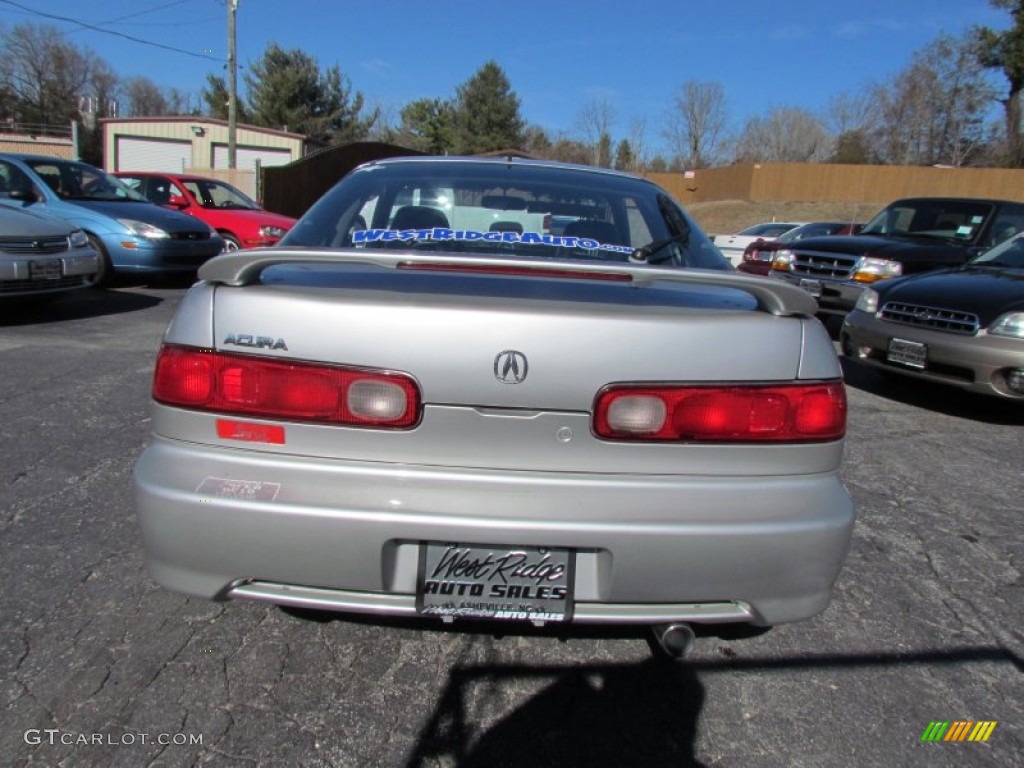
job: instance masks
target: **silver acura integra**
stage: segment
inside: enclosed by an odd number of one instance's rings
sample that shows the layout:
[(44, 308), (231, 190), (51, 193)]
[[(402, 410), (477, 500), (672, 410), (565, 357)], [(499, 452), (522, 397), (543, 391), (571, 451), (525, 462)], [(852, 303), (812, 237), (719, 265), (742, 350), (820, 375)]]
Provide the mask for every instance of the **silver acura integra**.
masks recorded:
[(809, 294), (791, 285), (737, 274), (668, 194), (645, 179), (598, 169), (510, 159), (404, 158), (370, 163), (353, 171), (311, 208), (277, 248), (224, 254), (204, 264), (164, 337), (153, 381), (153, 435), (134, 472), (139, 517), (151, 576), (167, 588), (215, 599), (244, 598), (302, 607), (386, 616), (651, 625), (669, 652), (690, 646), (690, 622), (768, 625), (807, 618), (824, 609), (846, 553), (853, 523), (853, 505), (839, 477), (847, 404), (838, 361)]

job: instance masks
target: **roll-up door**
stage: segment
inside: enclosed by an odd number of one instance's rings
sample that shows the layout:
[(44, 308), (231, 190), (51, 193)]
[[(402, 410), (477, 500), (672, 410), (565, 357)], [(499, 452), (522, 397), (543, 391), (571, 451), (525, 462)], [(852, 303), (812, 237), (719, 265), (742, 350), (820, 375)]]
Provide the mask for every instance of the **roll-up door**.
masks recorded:
[(192, 145), (191, 141), (162, 140), (134, 137), (118, 136), (116, 140), (117, 171), (154, 171), (174, 173), (180, 173), (186, 168), (192, 166)]

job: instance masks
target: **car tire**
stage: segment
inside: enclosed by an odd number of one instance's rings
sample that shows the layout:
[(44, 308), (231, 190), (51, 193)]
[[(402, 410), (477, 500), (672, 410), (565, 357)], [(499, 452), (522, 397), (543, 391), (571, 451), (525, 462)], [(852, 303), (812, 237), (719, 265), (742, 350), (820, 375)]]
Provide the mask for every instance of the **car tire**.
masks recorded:
[(239, 241), (236, 237), (229, 233), (221, 232), (220, 235), (224, 242), (224, 252), (231, 252), (241, 250), (241, 245)]
[(99, 239), (93, 235), (89, 234), (88, 239), (90, 244), (97, 253), (98, 257), (99, 267), (98, 271), (90, 283), (90, 287), (97, 288), (104, 288), (110, 284), (114, 272), (112, 264), (106, 251)]

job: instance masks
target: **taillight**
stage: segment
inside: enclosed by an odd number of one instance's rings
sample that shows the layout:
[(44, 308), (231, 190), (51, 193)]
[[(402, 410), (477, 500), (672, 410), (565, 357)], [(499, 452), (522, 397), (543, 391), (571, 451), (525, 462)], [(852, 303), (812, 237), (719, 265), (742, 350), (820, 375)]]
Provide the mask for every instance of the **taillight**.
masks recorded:
[(409, 428), (418, 424), (420, 413), (420, 394), (416, 382), (406, 374), (368, 369), (225, 354), (211, 350), (165, 345), (160, 349), (153, 384), (153, 397), (159, 403), (225, 414), (381, 428)]
[(615, 440), (690, 442), (808, 442), (834, 440), (844, 436), (847, 412), (845, 390), (841, 381), (772, 386), (744, 385), (707, 387), (697, 386), (617, 385), (606, 388), (598, 396), (594, 411), (594, 432), (598, 437)]

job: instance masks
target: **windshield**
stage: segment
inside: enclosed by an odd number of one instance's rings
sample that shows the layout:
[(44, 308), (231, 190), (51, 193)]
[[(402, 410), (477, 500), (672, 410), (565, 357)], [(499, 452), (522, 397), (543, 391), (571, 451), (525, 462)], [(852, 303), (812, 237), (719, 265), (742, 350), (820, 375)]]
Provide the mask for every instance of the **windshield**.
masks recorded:
[(99, 169), (83, 163), (45, 159), (25, 161), (42, 181), (61, 198), (72, 200), (135, 202), (147, 202), (145, 198), (125, 185), (121, 181)]
[(959, 241), (975, 241), (994, 207), (983, 201), (926, 199), (904, 200), (892, 204), (869, 221), (862, 230), (861, 234), (901, 235), (919, 237), (927, 237)]
[(662, 189), (641, 179), (562, 166), (458, 159), (383, 162), (366, 165), (350, 174), (307, 212), (280, 244), (286, 246), (443, 251), (449, 253), (579, 259), (626, 262), (635, 249), (665, 240), (673, 241), (659, 249), (659, 261), (669, 265), (728, 270), (732, 268), (710, 241)]
[(781, 243), (790, 243), (813, 237), (826, 236), (831, 235), (841, 230), (850, 228), (851, 225), (839, 222), (821, 222), (807, 224), (797, 227), (786, 232), (777, 238), (777, 241)]
[(202, 208), (209, 209), (237, 209), (260, 210), (259, 205), (239, 190), (227, 183), (210, 179), (188, 179), (181, 182), (193, 196)]
[(1018, 235), (992, 248), (978, 256), (968, 262), (969, 266), (996, 267), (1006, 267), (1020, 269), (1024, 269), (1024, 235)]
[(777, 237), (795, 228), (799, 224), (791, 223), (783, 223), (774, 222), (755, 225), (744, 229), (736, 233), (739, 235), (769, 237)]

